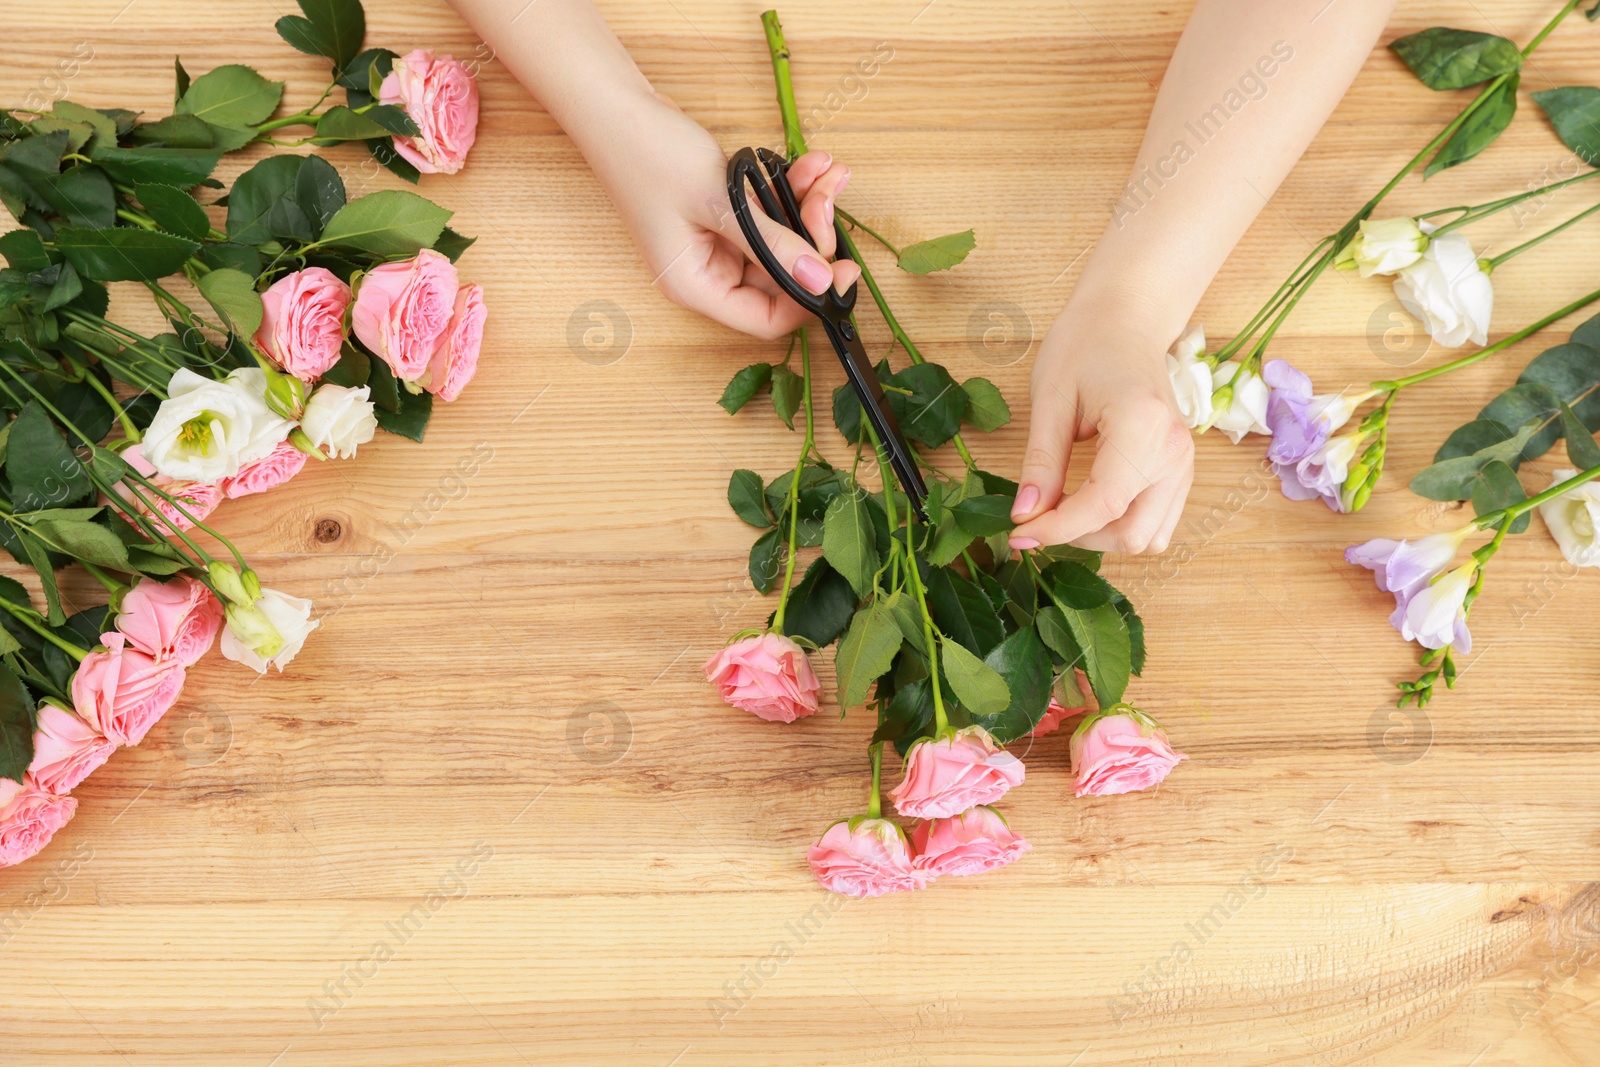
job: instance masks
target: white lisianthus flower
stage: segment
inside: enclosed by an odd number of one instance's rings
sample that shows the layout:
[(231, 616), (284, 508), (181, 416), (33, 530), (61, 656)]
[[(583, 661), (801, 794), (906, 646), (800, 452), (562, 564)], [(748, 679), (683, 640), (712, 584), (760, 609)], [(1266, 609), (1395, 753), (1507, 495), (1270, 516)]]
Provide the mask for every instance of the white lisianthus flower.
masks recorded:
[(1174, 345), (1167, 356), (1167, 369), (1178, 408), (1187, 428), (1194, 429), (1204, 426), (1213, 414), (1212, 398), (1213, 388), (1211, 365), (1202, 358), (1206, 347), (1203, 326), (1195, 324)]
[(1423, 322), (1430, 336), (1444, 347), (1459, 347), (1469, 339), (1479, 345), (1486, 344), (1493, 304), (1493, 288), (1488, 275), (1468, 240), (1458, 232), (1450, 232), (1431, 239), (1428, 248), (1416, 262), (1400, 271), (1394, 282), (1394, 291), (1406, 310)]
[(1271, 431), (1266, 423), (1269, 389), (1260, 376), (1246, 369), (1239, 362), (1229, 361), (1218, 365), (1213, 371), (1214, 401), (1217, 391), (1228, 388), (1227, 405), (1213, 411), (1210, 424), (1225, 433), (1235, 445), (1248, 433), (1270, 435)]
[(300, 651), (308, 635), (320, 625), (320, 620), (310, 620), (312, 601), (271, 589), (263, 589), (259, 598), (248, 607), (230, 603), (226, 607), (226, 625), (221, 638), (221, 651), (227, 659), (244, 664), (264, 674), (270, 665), (280, 672)]
[(313, 444), (328, 451), (333, 458), (346, 458), (354, 456), (359, 445), (369, 442), (375, 435), (377, 424), (369, 387), (364, 386), (353, 388), (324, 383), (317, 388), (306, 402), (299, 426)]
[(1363, 220), (1359, 223), (1359, 232), (1336, 257), (1334, 265), (1342, 269), (1357, 268), (1362, 277), (1394, 274), (1418, 261), (1429, 244), (1429, 239), (1413, 218), (1402, 217), (1377, 221)]
[(258, 367), (237, 369), (224, 381), (211, 380), (185, 368), (175, 371), (168, 385), (169, 398), (161, 403), (142, 440), (142, 455), (162, 476), (213, 485), (238, 473), (242, 465), (265, 457), (286, 435), (294, 423), (270, 411), (265, 399), (265, 376)]
[[(1537, 506), (1539, 512), (1567, 561), (1579, 567), (1589, 566), (1600, 567), (1600, 486), (1591, 480)], [(1552, 476), (1552, 486), (1573, 477), (1579, 472), (1572, 469), (1557, 469)]]

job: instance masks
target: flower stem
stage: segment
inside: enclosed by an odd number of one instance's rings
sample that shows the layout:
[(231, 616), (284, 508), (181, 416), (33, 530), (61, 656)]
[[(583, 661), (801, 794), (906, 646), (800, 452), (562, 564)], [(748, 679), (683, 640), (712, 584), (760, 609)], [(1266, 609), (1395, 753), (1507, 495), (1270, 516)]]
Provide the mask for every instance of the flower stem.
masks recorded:
[(871, 769), (871, 789), (867, 811), (868, 817), (876, 819), (882, 816), (881, 796), (882, 749), (884, 742), (879, 741), (870, 745), (869, 750)]
[(1402, 378), (1371, 383), (1371, 388), (1380, 391), (1393, 391), (1469, 366), (1523, 340), (1562, 318), (1600, 299), (1600, 290), (1596, 290), (1479, 351), (1430, 369)]
[(839, 209), (837, 214), (852, 226), (860, 229), (876, 240), (899, 259), (902, 251), (873, 229), (862, 222), (849, 213)]
[(1600, 176), (1600, 170), (1591, 170), (1575, 177), (1547, 184), (1538, 188), (1479, 205), (1441, 209), (1418, 216), (1419, 219), (1456, 211), (1464, 212), (1461, 216), (1436, 228), (1429, 236), (1434, 237), (1489, 216), (1523, 201), (1538, 196), (1550, 194), (1567, 186)]
[(1600, 203), (1588, 208), (1547, 231), (1532, 238), (1488, 260), (1491, 269), (1550, 238), (1589, 216), (1600, 210)]
[(787, 543), (787, 555), (784, 581), (771, 627), (772, 632), (782, 634), (785, 610), (792, 585), (797, 555), (798, 495), (805, 464), (814, 447), (814, 417), (809, 356), (809, 346), (806, 332), (803, 327), (793, 335), (799, 340), (802, 368), (802, 394), (805, 417), (804, 443), (793, 473), (787, 497), (787, 510), (790, 522)]
[(1600, 476), (1600, 465), (1581, 472), (1534, 495), (1507, 507), (1486, 513), (1476, 518), (1474, 524), (1483, 530), (1496, 523), (1502, 523), (1502, 528), (1493, 543), (1496, 547), (1513, 520), (1536, 507)]
[(88, 651), (63, 639), (41, 621), (38, 613), (30, 607), (21, 606), (0, 597), (0, 606), (20, 622), (78, 662), (82, 662)]
[(143, 436), (109, 388), (90, 370), (86, 368), (84, 377), (94, 391), (98, 393), (114, 413), (122, 427), (126, 438), (133, 442), (139, 442)]

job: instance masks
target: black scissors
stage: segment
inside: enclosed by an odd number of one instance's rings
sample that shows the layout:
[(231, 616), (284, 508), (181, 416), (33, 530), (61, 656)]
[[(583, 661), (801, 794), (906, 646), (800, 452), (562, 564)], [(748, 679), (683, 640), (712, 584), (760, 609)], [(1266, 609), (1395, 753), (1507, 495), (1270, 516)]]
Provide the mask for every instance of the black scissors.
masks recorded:
[[(861, 342), (851, 318), (857, 297), (858, 284), (840, 296), (831, 285), (822, 296), (805, 289), (782, 267), (758, 229), (747, 198), (746, 183), (753, 188), (766, 214), (816, 247), (800, 219), (800, 209), (786, 175), (788, 162), (766, 148), (744, 148), (737, 151), (728, 162), (727, 181), (730, 200), (741, 228), (759, 262), (788, 296), (818, 317), (883, 448), (900, 485), (920, 517), (925, 518), (924, 505), (928, 492), (911, 447), (901, 432), (871, 362)], [(850, 259), (838, 222), (834, 225), (841, 235), (838, 256)]]

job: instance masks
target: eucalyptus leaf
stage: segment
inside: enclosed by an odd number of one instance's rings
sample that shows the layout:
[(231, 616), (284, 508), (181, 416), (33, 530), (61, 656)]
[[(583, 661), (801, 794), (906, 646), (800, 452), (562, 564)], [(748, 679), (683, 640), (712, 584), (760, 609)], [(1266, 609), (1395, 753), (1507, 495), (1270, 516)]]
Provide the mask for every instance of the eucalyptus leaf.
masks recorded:
[(1490, 462), (1520, 463), (1523, 445), (1539, 430), (1537, 422), (1531, 422), (1517, 431), (1511, 438), (1468, 455), (1458, 456), (1437, 462), (1417, 473), (1409, 484), (1412, 492), (1429, 499), (1441, 501), (1469, 500), (1479, 471)]
[(1591, 431), (1579, 421), (1577, 417), (1567, 405), (1563, 403), (1560, 416), (1563, 435), (1567, 442), (1566, 446), (1568, 458), (1578, 470), (1586, 470), (1600, 465), (1600, 444), (1596, 443)]
[[(1479, 516), (1513, 505), (1527, 499), (1527, 495), (1514, 471), (1504, 461), (1494, 460), (1484, 465), (1476, 475), (1471, 497), (1475, 515)], [(1520, 533), (1526, 530), (1531, 520), (1531, 514), (1525, 513), (1514, 520), (1510, 528), (1510, 533)]]

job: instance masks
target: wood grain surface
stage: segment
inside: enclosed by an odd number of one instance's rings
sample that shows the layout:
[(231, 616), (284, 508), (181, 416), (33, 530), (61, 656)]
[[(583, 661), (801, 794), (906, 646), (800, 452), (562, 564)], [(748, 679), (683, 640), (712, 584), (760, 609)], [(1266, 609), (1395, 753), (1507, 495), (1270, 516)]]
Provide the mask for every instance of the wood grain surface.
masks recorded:
[[(1150, 667), (1131, 691), (1191, 757), (1158, 792), (1100, 800), (1072, 798), (1064, 733), (1035, 742), (1007, 813), (1035, 849), (1011, 869), (902, 897), (848, 903), (818, 890), (802, 860), (810, 838), (862, 804), (866, 719), (825, 714), (782, 729), (719, 706), (698, 667), (724, 637), (770, 610), (744, 577), (750, 534), (723, 502), (730, 469), (786, 470), (798, 443), (764, 410), (728, 418), (713, 403), (734, 368), (781, 354), (673, 307), (659, 294), (574, 146), (441, 1), (370, 0), (368, 43), (449, 51), (482, 64), (483, 128), (465, 173), (424, 183), (477, 241), (462, 270), (487, 286), (492, 313), (479, 380), (430, 427), (425, 448), (391, 437), (219, 514), (271, 584), (318, 599), (325, 623), (287, 674), (259, 679), (217, 658), (193, 671), (180, 708), (81, 787), (78, 818), (37, 860), (0, 876), (0, 1064), (724, 1067), (752, 1065), (1383, 1065), (1387, 1067), (1586, 1067), (1600, 1061), (1600, 780), (1593, 768), (1600, 576), (1570, 572), (1538, 522), (1495, 560), (1461, 687), (1420, 713), (1391, 714), (1392, 683), (1415, 668), (1369, 578), (1339, 559), (1350, 542), (1448, 528), (1462, 516), (1404, 489), (1447, 432), (1508, 384), (1556, 330), (1470, 370), (1409, 391), (1396, 407), (1389, 473), (1367, 509), (1352, 518), (1284, 500), (1259, 465), (1262, 448), (1204, 437), (1184, 524), (1166, 556), (1107, 560), (1149, 621)], [(906, 325), (931, 357), (1001, 384), (1020, 418), (974, 446), (991, 469), (1014, 469), (1024, 446), (1028, 354), (1064, 301), (1121, 183), (1189, 5), (1088, 0), (822, 0), (784, 10), (802, 112), (820, 108), (813, 141), (852, 164), (847, 208), (909, 240), (975, 226), (979, 247), (959, 270), (925, 279), (881, 271)], [(272, 33), (288, 1), (0, 0), (0, 99), (15, 104), (37, 88), (90, 105), (169, 109), (173, 53), (194, 73), (239, 60), (289, 83), (287, 105), (314, 100), (325, 68)], [(1427, 92), (1382, 48), (1212, 287), (1200, 314), (1225, 338), (1298, 259), (1453, 114), (1465, 97)], [(650, 78), (729, 148), (780, 140), (757, 0), (605, 0), (602, 6)], [(1527, 67), (1518, 121), (1481, 159), (1394, 195), (1397, 210), (1481, 201), (1547, 180), (1570, 158), (1527, 100), (1529, 90), (1598, 81), (1594, 27), (1573, 17)], [(1368, 380), (1445, 358), (1405, 331), (1384, 283), (1337, 275), (1322, 281), (1275, 347), (1326, 384)], [(1597, 229), (1590, 222), (1497, 272), (1496, 337), (1595, 287)], [(1472, 26), (1527, 40), (1555, 2), (1405, 3), (1384, 39), (1434, 24)], [(351, 147), (325, 150), (354, 194), (398, 184)], [(1582, 186), (1557, 195), (1535, 227), (1593, 201)], [(861, 88), (844, 79), (884, 42), (893, 54)], [(1502, 216), (1493, 240), (1506, 248), (1518, 226)]]

